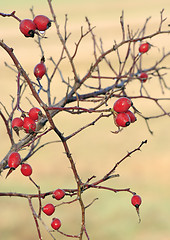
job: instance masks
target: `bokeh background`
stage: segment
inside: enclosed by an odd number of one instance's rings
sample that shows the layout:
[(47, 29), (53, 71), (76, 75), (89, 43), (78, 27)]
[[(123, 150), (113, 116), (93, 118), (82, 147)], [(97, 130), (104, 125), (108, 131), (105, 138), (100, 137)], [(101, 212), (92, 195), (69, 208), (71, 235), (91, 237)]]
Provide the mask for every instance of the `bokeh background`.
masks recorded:
[[(137, 152), (124, 162), (117, 170), (121, 178), (112, 179), (105, 185), (116, 188), (124, 188), (129, 187), (142, 196), (143, 201), (140, 211), (142, 221), (139, 225), (136, 212), (130, 202), (131, 195), (125, 192), (115, 194), (107, 191), (89, 190), (83, 196), (86, 204), (90, 203), (95, 197), (100, 198), (87, 211), (87, 228), (91, 239), (99, 240), (103, 239), (108, 240), (112, 239), (121, 240), (166, 240), (170, 238), (169, 204), (170, 200), (170, 177), (169, 173), (170, 165), (170, 122), (168, 117), (151, 120), (150, 125), (154, 133), (152, 136), (149, 132), (143, 120), (139, 118), (137, 122), (117, 135), (112, 134), (110, 130), (115, 130), (112, 118), (100, 120), (95, 126), (89, 128), (70, 140), (69, 145), (77, 167), (83, 182), (93, 175), (101, 178), (113, 165), (130, 151), (137, 147), (141, 141), (148, 139), (148, 144), (142, 147), (142, 152)], [(125, 17), (125, 25), (129, 24), (132, 30), (136, 30), (142, 27), (147, 17), (152, 17), (148, 25), (148, 33), (156, 30), (160, 21), (160, 11), (165, 8), (164, 16), (170, 18), (170, 0), (155, 1), (113, 0), (88, 0), (84, 1), (72, 0), (53, 1), (55, 12), (59, 23), (63, 29), (65, 14), (68, 14), (68, 31), (72, 32), (70, 43), (70, 48), (79, 39), (81, 26), (86, 26), (85, 15), (89, 18), (92, 25), (96, 26), (95, 33), (98, 38), (102, 37), (105, 49), (110, 48), (115, 39), (118, 43), (121, 39), (121, 33), (119, 19), (123, 9)], [(63, 152), (63, 148), (59, 142), (45, 147), (38, 153), (33, 156), (29, 161), (33, 168), (33, 178), (41, 187), (41, 191), (44, 192), (58, 188), (74, 188), (75, 184), (69, 164)], [(0, 197), (0, 238), (4, 240), (38, 239), (33, 217), (26, 199)], [(29, 75), (33, 80), (33, 68), (41, 56), (40, 50), (33, 39), (25, 39), (18, 30), (18, 22), (12, 18), (0, 18), (0, 37), (7, 44), (13, 48), (17, 57)], [(4, 50), (0, 49), (0, 100), (10, 111), (11, 103), (11, 95), (16, 97), (16, 74), (5, 67), (4, 63), (13, 64)], [(6, 13), (16, 10), (16, 15), (20, 18), (31, 18), (30, 9), (33, 5), (35, 14), (43, 14), (51, 17), (47, 2), (43, 0), (29, 1), (14, 0), (8, 0), (0, 2), (0, 11)], [(78, 204), (58, 207), (55, 216), (60, 218), (62, 222), (62, 231), (75, 235), (79, 231), (80, 223), (80, 210)], [(34, 193), (37, 191), (28, 179), (21, 176), (19, 168), (6, 180), (3, 172), (0, 181), (0, 192), (8, 192)], [(73, 116), (63, 113), (55, 118), (58, 128), (67, 135), (95, 118), (86, 114), (82, 116)], [(56, 61), (60, 53), (60, 44), (57, 39), (55, 29), (53, 25), (48, 31), (48, 39), (43, 41), (46, 59), (53, 56)], [(86, 72), (91, 62), (92, 56), (88, 49), (91, 44), (91, 38), (86, 38), (77, 61), (80, 77)], [(5, 156), (11, 146), (1, 118), (0, 120), (0, 147), (1, 159)], [(159, 111), (145, 101), (135, 101), (135, 105), (146, 115), (153, 115)], [(152, 44), (169, 51), (170, 35), (163, 35), (151, 40)], [(146, 68), (158, 59), (161, 53), (157, 48), (153, 48), (151, 53), (145, 59), (144, 64)], [(161, 92), (158, 82), (151, 82), (147, 83), (150, 92), (156, 96), (161, 97)], [(59, 82), (59, 77), (56, 90), (57, 101), (66, 89)], [(57, 140), (55, 134), (51, 133), (42, 142)], [(28, 110), (30, 106), (28, 101), (24, 98), (21, 106)], [(44, 239), (51, 239), (42, 226), (41, 226)], [(52, 64), (47, 60), (48, 71), (52, 73)], [(66, 77), (70, 72), (66, 65), (63, 73)], [(43, 216), (44, 221), (50, 225), (51, 218)], [(50, 198), (46, 198), (42, 204), (55, 201)], [(165, 78), (170, 87), (169, 71)], [(56, 239), (67, 239), (56, 233)], [(165, 102), (165, 107), (170, 110), (170, 102)], [(163, 62), (169, 67), (170, 59)], [(170, 93), (165, 90), (165, 96), (170, 97)], [(32, 100), (31, 92), (28, 92), (28, 96)], [(167, 19), (165, 27), (169, 24)], [(132, 94), (134, 89), (132, 85)]]

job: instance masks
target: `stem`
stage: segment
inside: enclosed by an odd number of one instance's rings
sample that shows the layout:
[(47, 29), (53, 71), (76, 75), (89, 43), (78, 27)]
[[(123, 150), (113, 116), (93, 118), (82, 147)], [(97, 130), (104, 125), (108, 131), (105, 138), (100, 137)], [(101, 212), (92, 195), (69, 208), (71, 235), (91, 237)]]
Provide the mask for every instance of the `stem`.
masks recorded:
[(0, 115), (2, 118), (5, 124), (8, 135), (11, 142), (12, 147), (14, 144), (14, 140), (11, 133), (8, 122), (5, 117), (1, 111), (0, 109)]
[(17, 21), (21, 22), (21, 18), (20, 20), (16, 15), (15, 17), (15, 11), (13, 11), (13, 12), (9, 14), (5, 14), (0, 12), (0, 16), (5, 17), (12, 17), (16, 19)]
[(35, 90), (35, 88), (34, 88), (30, 79), (22, 67), (20, 63), (13, 52), (13, 49), (8, 47), (1, 39), (0, 41), (0, 45), (9, 55), (13, 61), (13, 62), (15, 65), (17, 69), (21, 74), (24, 78), (29, 86), (32, 93), (35, 98), (40, 105), (40, 106), (45, 108), (45, 104), (44, 104)]
[(30, 198), (28, 198), (29, 204), (30, 207), (32, 212), (33, 216), (36, 226), (38, 234), (39, 240), (42, 240), (42, 238), (39, 226), (37, 219), (37, 216), (33, 207), (32, 202)]

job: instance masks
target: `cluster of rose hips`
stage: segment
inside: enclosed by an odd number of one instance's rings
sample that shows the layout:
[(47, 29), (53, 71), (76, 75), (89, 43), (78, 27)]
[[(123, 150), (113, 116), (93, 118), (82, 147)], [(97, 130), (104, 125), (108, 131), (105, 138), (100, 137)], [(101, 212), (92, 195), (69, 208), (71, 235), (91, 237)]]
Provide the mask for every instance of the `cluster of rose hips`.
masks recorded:
[[(30, 165), (26, 163), (24, 163), (21, 161), (21, 157), (19, 153), (17, 152), (13, 152), (9, 155), (8, 160), (8, 165), (10, 169), (10, 172), (14, 170), (20, 165), (21, 165), (21, 173), (25, 176), (30, 176), (32, 173), (32, 169)], [(7, 176), (9, 175), (8, 173)]]
[[(21, 32), (23, 33), (25, 37), (34, 37), (36, 31), (44, 31), (48, 29), (51, 25), (51, 20), (47, 17), (43, 15), (37, 15), (33, 20), (29, 19), (25, 19), (21, 20), (19, 27)], [(37, 79), (37, 80), (39, 84), (40, 88), (38, 92), (39, 93), (42, 88), (42, 87), (39, 80), (43, 77), (46, 72), (46, 67), (44, 63), (45, 62), (45, 58), (43, 56), (41, 60), (35, 67), (34, 70), (34, 74)]]
[(37, 15), (33, 20), (29, 19), (25, 19), (21, 20), (19, 27), (20, 31), (24, 34), (25, 37), (34, 37), (34, 35), (37, 29), (39, 31), (44, 31), (48, 29), (51, 25), (51, 20), (47, 17), (43, 15)]
[(132, 106), (132, 102), (129, 98), (125, 97), (121, 97), (114, 103), (113, 108), (114, 112), (114, 116), (115, 122), (118, 127), (126, 127), (130, 125), (130, 124), (135, 122), (136, 120), (136, 118), (133, 112), (132, 112), (128, 109)]
[[(55, 206), (53, 204), (49, 203), (45, 205), (42, 209), (42, 210), (46, 215), (51, 216), (55, 211)], [(65, 195), (65, 191), (62, 189), (57, 189), (53, 192), (53, 196), (51, 196), (57, 200), (62, 200), (60, 199), (64, 198)], [(61, 221), (57, 218), (53, 218), (51, 223), (51, 227), (55, 230), (58, 230), (61, 226)]]
[[(32, 173), (32, 168), (29, 164), (21, 162), (21, 157), (19, 153), (17, 152), (13, 152), (9, 155), (8, 160), (8, 165), (10, 169), (10, 170), (7, 175), (7, 176), (20, 165), (21, 165), (21, 173), (25, 176), (30, 176)], [(53, 204), (49, 203), (42, 208), (42, 210), (46, 215), (51, 216), (55, 211), (55, 207)], [(56, 189), (53, 193), (53, 198), (57, 199), (55, 200), (59, 200), (65, 197), (65, 191), (62, 189)], [(51, 227), (56, 230), (58, 230), (61, 226), (61, 221), (57, 218), (53, 218), (51, 223)]]
[(12, 127), (17, 134), (18, 135), (19, 135), (19, 131), (23, 129), (27, 133), (34, 133), (36, 129), (36, 122), (42, 117), (42, 113), (40, 109), (36, 107), (32, 107), (34, 108), (31, 108), (28, 114), (28, 116), (23, 115), (25, 116), (24, 117), (23, 121), (22, 118), (17, 117), (12, 120)]
[[(148, 42), (141, 44), (139, 47), (139, 52), (140, 54), (144, 54), (144, 53), (148, 52), (151, 46), (151, 44), (150, 44)], [(139, 80), (143, 83), (147, 81), (148, 77), (148, 74), (145, 72), (141, 72), (138, 76)]]
[(21, 161), (21, 157), (19, 153), (17, 152), (13, 152), (9, 155), (8, 160), (8, 165), (10, 169), (6, 177), (8, 177), (8, 175), (20, 165), (21, 165), (21, 173), (25, 176), (30, 176), (32, 173), (32, 168), (29, 164), (25, 163), (22, 163)]
[[(126, 97), (120, 97), (114, 104), (113, 108), (115, 115), (114, 113), (115, 118), (115, 122), (118, 127), (126, 127), (130, 125), (130, 123), (132, 123), (136, 121), (136, 118), (133, 112), (132, 113), (129, 109), (132, 105), (132, 101)], [(139, 54), (143, 54), (149, 51), (151, 44), (147, 42), (146, 43), (142, 43), (139, 47)], [(142, 83), (146, 82), (148, 78), (148, 74), (145, 72), (141, 72), (138, 76), (138, 77)]]

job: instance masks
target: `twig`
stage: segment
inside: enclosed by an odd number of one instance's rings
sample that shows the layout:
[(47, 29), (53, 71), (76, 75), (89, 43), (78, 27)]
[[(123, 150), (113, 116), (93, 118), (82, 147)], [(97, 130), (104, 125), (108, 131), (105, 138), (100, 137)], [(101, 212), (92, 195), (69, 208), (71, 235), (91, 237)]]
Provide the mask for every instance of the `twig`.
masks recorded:
[(21, 18), (20, 20), (15, 14), (15, 11), (14, 11), (9, 14), (0, 13), (0, 16), (5, 17), (12, 17), (19, 21), (20, 22), (21, 22)]
[(32, 202), (30, 198), (28, 198), (29, 204), (30, 207), (32, 212), (33, 216), (36, 226), (38, 234), (39, 240), (42, 240), (42, 238), (39, 226), (37, 219), (37, 216), (33, 207)]
[(8, 122), (5, 117), (1, 111), (0, 109), (0, 115), (3, 120), (5, 124), (8, 135), (12, 145), (14, 145), (14, 141), (13, 137), (11, 133), (11, 130), (10, 130)]

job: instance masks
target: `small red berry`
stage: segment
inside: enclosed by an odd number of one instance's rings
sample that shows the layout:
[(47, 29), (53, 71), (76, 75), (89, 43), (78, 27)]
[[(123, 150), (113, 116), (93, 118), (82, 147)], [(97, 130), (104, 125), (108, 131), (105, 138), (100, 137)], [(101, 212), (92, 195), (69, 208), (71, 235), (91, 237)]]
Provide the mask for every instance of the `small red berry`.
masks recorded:
[(17, 152), (13, 152), (9, 155), (8, 160), (8, 166), (13, 169), (15, 169), (19, 166), (21, 162), (21, 158), (19, 153)]
[(12, 128), (17, 127), (22, 127), (23, 125), (23, 120), (20, 118), (17, 117), (13, 119), (12, 122)]
[(36, 26), (34, 22), (30, 19), (25, 19), (21, 21), (19, 26), (20, 30), (24, 35), (26, 37), (34, 37), (35, 29), (36, 31)]
[(149, 50), (151, 45), (148, 43), (144, 43), (140, 45), (139, 50), (140, 53), (145, 53)]
[(21, 173), (25, 176), (30, 176), (32, 173), (32, 168), (29, 164), (23, 163), (21, 166)]
[(18, 135), (19, 135), (19, 131), (22, 129), (23, 125), (23, 120), (22, 119), (17, 117), (18, 118), (14, 118), (12, 121), (12, 127), (17, 134)]
[(123, 112), (122, 113), (118, 113), (115, 119), (115, 121), (118, 126), (125, 127), (129, 126), (131, 122), (129, 115)]
[(134, 113), (129, 110), (125, 112), (125, 113), (129, 115), (131, 122), (132, 123), (136, 121), (137, 120), (134, 114)]
[(61, 221), (57, 218), (53, 218), (51, 225), (51, 226), (54, 230), (58, 230), (61, 226)]
[(132, 205), (136, 207), (136, 208), (140, 208), (139, 207), (141, 204), (142, 200), (140, 196), (135, 194), (134, 196), (133, 194), (133, 198), (132, 196), (131, 201)]
[(146, 82), (148, 78), (148, 74), (144, 72), (140, 73), (139, 77), (141, 82)]
[(34, 74), (36, 78), (41, 79), (44, 75), (46, 72), (46, 67), (43, 61), (40, 62), (40, 63), (35, 66), (34, 70)]
[(39, 119), (40, 116), (42, 116), (42, 113), (40, 109), (36, 107), (34, 107), (30, 109), (29, 113), (29, 117), (33, 120), (35, 121)]
[(47, 204), (42, 208), (44, 209), (42, 209), (45, 214), (49, 216), (53, 214), (55, 210), (55, 208), (53, 204)]
[(58, 189), (53, 192), (53, 197), (58, 200), (62, 199), (62, 197), (63, 199), (65, 195), (65, 191), (62, 189)]
[(51, 22), (49, 18), (43, 15), (38, 15), (34, 18), (33, 22), (34, 22), (36, 26), (39, 31), (44, 31), (48, 29), (51, 25)]
[(122, 112), (126, 112), (130, 107), (131, 105), (132, 107), (132, 102), (129, 98), (125, 97), (122, 97), (120, 98), (115, 102), (113, 107), (114, 111), (119, 112), (117, 113)]
[(36, 124), (34, 120), (33, 121), (30, 117), (26, 117), (25, 116), (24, 121), (23, 127), (26, 133), (31, 133), (35, 132), (36, 128)]

